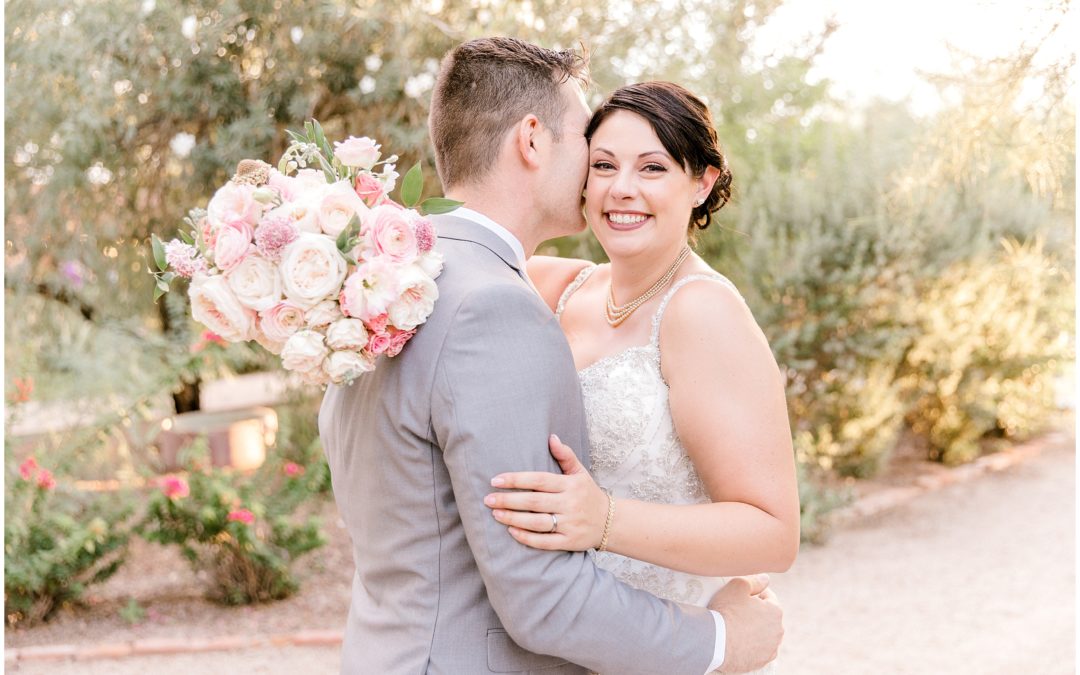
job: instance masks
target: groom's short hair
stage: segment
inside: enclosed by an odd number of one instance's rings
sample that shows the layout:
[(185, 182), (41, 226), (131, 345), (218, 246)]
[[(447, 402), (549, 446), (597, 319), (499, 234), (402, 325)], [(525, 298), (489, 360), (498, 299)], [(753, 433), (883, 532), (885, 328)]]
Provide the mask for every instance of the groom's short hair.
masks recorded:
[(566, 105), (560, 91), (561, 84), (573, 78), (585, 85), (587, 81), (585, 57), (572, 50), (551, 50), (510, 37), (490, 37), (468, 41), (451, 50), (443, 59), (432, 97), (429, 118), (430, 136), (435, 149), (436, 165), (444, 189), (478, 180), (490, 170), (497, 158), (500, 140), (511, 127), (528, 114), (535, 114), (559, 141)]

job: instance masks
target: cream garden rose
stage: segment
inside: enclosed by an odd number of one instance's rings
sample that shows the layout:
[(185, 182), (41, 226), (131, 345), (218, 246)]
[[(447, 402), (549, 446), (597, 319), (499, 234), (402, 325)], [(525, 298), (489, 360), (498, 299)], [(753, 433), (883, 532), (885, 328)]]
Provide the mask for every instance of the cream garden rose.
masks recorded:
[(334, 155), (343, 165), (356, 168), (370, 170), (378, 160), (381, 154), (380, 150), (381, 146), (372, 139), (367, 137), (350, 137), (344, 141), (335, 143)]
[(336, 238), (345, 228), (354, 215), (363, 220), (369, 210), (348, 181), (338, 181), (327, 188), (323, 194), (318, 216), (321, 229), (325, 234)]
[(312, 307), (329, 296), (333, 296), (341, 286), (347, 272), (346, 261), (337, 248), (334, 240), (320, 235), (303, 232), (283, 250), (280, 266), (285, 295), (292, 302), (305, 309)]
[(327, 343), (333, 350), (348, 350), (359, 351), (368, 343), (368, 332), (360, 319), (343, 318), (329, 325), (326, 334)]
[(305, 315), (308, 328), (324, 328), (343, 317), (343, 315), (336, 301), (332, 300), (324, 300), (308, 310)]
[(282, 362), (285, 368), (298, 372), (307, 373), (321, 368), (324, 360), (330, 354), (323, 336), (316, 331), (308, 330), (301, 330), (292, 335), (287, 341), (281, 353)]
[(337, 382), (348, 381), (355, 378), (364, 373), (374, 370), (374, 362), (356, 351), (336, 351), (331, 354), (324, 364), (325, 371), (332, 380)]
[(417, 265), (408, 265), (399, 276), (398, 281), (400, 290), (398, 298), (387, 306), (386, 310), (390, 323), (404, 332), (415, 328), (426, 320), (433, 310), (434, 304), (438, 297), (438, 288), (434, 281)]
[(242, 305), (257, 312), (269, 309), (278, 303), (282, 297), (282, 282), (277, 266), (257, 253), (252, 253), (246, 257), (225, 275), (228, 285)]
[(255, 329), (256, 312), (242, 305), (230, 288), (224, 277), (220, 275), (196, 275), (189, 288), (189, 298), (193, 318), (224, 339), (235, 342), (252, 339)]

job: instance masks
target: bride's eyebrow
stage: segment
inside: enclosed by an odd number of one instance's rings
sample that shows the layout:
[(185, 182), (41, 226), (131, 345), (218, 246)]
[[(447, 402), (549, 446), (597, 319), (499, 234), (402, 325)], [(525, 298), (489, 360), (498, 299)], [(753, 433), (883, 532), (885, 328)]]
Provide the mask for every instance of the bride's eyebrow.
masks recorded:
[[(639, 159), (652, 155), (658, 155), (671, 161), (675, 161), (668, 153), (661, 150), (654, 150), (638, 154)], [(613, 157), (615, 156), (613, 152), (605, 148), (599, 147), (591, 148), (592, 153), (602, 153)]]

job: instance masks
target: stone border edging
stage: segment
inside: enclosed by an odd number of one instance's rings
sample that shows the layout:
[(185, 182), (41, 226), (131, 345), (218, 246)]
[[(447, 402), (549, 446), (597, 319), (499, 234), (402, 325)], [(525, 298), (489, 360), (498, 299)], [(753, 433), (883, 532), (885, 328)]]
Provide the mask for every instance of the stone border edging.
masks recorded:
[[(71, 660), (86, 660), (235, 650), (273, 646), (335, 646), (342, 643), (343, 630), (306, 630), (293, 633), (248, 636), (235, 635), (212, 638), (152, 638), (123, 642), (81, 646), (72, 644), (46, 645), (5, 649), (5, 664), (29, 661)], [(939, 490), (950, 485), (969, 481), (984, 474), (1000, 472), (1040, 455), (1046, 447), (1067, 440), (1068, 433), (1055, 431), (1028, 442), (937, 474), (917, 477), (914, 485), (885, 489), (857, 500), (854, 504), (834, 512), (830, 520), (830, 526), (840, 526), (893, 509), (921, 495)]]
[(921, 495), (939, 490), (950, 485), (967, 482), (981, 475), (1003, 471), (1040, 455), (1046, 447), (1066, 441), (1070, 435), (1062, 431), (1053, 431), (1027, 442), (993, 454), (981, 457), (971, 462), (935, 474), (918, 477), (913, 485), (885, 489), (858, 499), (852, 504), (833, 513), (828, 523), (832, 527), (843, 526), (891, 510), (908, 502)]
[(131, 641), (80, 646), (71, 644), (47, 645), (5, 649), (5, 664), (30, 661), (75, 660), (79, 661), (152, 655), (184, 654), (202, 652), (237, 650), (270, 646), (336, 646), (342, 642), (343, 630), (305, 630), (294, 633), (249, 636), (235, 635), (206, 638), (149, 638)]

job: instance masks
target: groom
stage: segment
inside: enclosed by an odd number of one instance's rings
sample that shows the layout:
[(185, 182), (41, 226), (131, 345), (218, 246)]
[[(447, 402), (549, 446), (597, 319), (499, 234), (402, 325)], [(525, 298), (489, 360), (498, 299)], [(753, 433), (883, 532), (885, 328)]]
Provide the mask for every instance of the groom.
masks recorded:
[(710, 610), (663, 601), (620, 583), (586, 554), (535, 550), (516, 543), (482, 503), (493, 475), (512, 470), (559, 471), (546, 446), (552, 432), (573, 448), (587, 448), (584, 414), (572, 355), (555, 319), (526, 278), (524, 262), (541, 241), (583, 229), (580, 198), (587, 170), (587, 146), (583, 133), (590, 115), (581, 91), (585, 63), (572, 52), (555, 52), (510, 38), (487, 38), (461, 44), (444, 58), (431, 104), (430, 127), (439, 173), (448, 195), (469, 206), (438, 218), (439, 248), (445, 258), (435, 310), (399, 358), (387, 359), (350, 386), (328, 388), (318, 420), (339, 509), (353, 540), (356, 571), (342, 657), (342, 673), (481, 673), (500, 672), (585, 673), (652, 673), (701, 675), (723, 663), (724, 671), (739, 672), (759, 667), (774, 656), (781, 637), (780, 612), (761, 578), (737, 579), (716, 595)]

